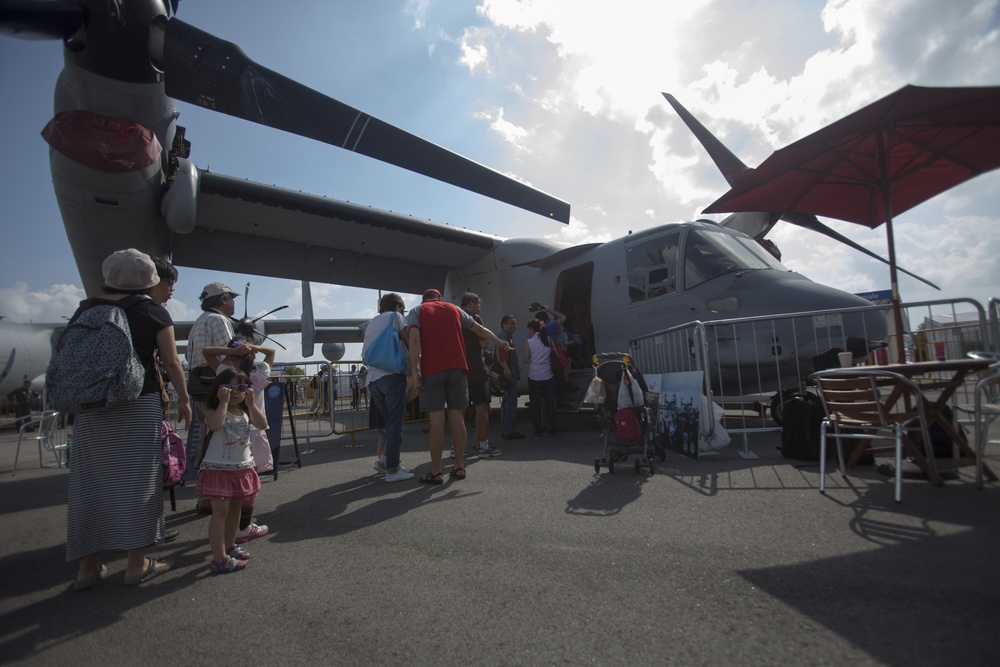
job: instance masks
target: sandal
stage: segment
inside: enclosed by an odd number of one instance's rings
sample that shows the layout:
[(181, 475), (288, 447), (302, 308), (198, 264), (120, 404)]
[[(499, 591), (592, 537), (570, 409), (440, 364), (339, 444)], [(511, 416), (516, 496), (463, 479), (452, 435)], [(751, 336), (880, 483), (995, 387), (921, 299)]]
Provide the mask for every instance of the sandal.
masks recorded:
[[(159, 575), (168, 571), (173, 563), (166, 561), (159, 561), (154, 558), (146, 558), (149, 562), (148, 566), (143, 573), (136, 577), (130, 578), (126, 577), (124, 582), (126, 586), (137, 586), (147, 582)], [(156, 567), (161, 564), (163, 567)]]
[(107, 576), (107, 568), (105, 564), (101, 564), (99, 570), (89, 575), (82, 578), (78, 575), (74, 582), (74, 590), (79, 591), (87, 590), (95, 587), (99, 582)]
[(250, 552), (245, 549), (242, 545), (235, 545), (226, 550), (226, 555), (241, 561), (246, 561), (250, 559)]
[(450, 477), (459, 480), (464, 480), (466, 477), (466, 472), (464, 467), (458, 467), (452, 469), (449, 474)]
[(427, 484), (441, 485), (444, 482), (442, 473), (434, 473), (430, 472), (425, 475), (419, 478), (419, 482)]
[(235, 572), (247, 568), (247, 561), (238, 559), (233, 557), (229, 557), (222, 561), (217, 561), (213, 560), (210, 565), (210, 574), (225, 574)]

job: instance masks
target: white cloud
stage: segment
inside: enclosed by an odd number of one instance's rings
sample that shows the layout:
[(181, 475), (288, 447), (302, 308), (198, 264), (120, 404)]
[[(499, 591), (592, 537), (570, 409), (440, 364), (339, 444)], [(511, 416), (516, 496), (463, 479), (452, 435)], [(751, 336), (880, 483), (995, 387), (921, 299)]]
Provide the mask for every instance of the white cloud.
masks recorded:
[(61, 323), (74, 314), (81, 300), (87, 298), (83, 288), (74, 285), (58, 284), (39, 290), (31, 291), (26, 283), (18, 281), (11, 288), (0, 288), (0, 315), (10, 321), (20, 323)]

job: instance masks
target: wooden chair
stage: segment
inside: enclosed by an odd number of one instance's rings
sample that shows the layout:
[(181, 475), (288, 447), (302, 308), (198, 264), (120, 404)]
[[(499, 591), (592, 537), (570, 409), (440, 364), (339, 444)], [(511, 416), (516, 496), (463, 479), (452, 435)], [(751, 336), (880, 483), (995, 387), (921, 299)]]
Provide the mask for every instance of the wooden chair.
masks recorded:
[[(861, 448), (874, 453), (893, 451), (895, 459), (895, 481), (894, 500), (901, 503), (901, 465), (903, 457), (903, 439), (907, 428), (918, 422), (925, 443), (931, 443), (920, 388), (905, 376), (877, 369), (833, 369), (814, 373), (809, 377), (815, 383), (827, 414), (821, 426), (820, 459), (820, 492), (825, 494), (825, 477), (827, 437), (835, 438), (841, 474), (847, 477), (843, 448), (843, 439), (863, 440)], [(932, 447), (925, 447), (933, 478), (937, 476)], [(893, 440), (894, 446), (871, 447), (870, 443), (875, 440)], [(916, 406), (915, 410), (906, 409), (907, 404)], [(854, 456), (855, 460), (861, 455), (858, 451)]]
[(42, 458), (42, 449), (52, 452), (58, 467), (64, 467), (64, 453), (68, 446), (64, 443), (57, 443), (55, 432), (58, 425), (59, 412), (52, 410), (46, 410), (34, 416), (20, 426), (19, 435), (12, 473), (12, 476), (16, 474), (16, 470), (22, 441), (37, 441), (40, 467), (45, 467)]

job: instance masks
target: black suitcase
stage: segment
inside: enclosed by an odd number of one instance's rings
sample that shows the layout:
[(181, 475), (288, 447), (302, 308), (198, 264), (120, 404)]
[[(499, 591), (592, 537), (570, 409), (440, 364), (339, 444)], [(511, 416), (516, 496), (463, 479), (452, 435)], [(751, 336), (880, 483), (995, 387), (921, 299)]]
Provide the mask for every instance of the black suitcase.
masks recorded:
[[(797, 460), (818, 462), (820, 458), (820, 429), (825, 413), (821, 403), (817, 397), (807, 394), (806, 396), (796, 395), (787, 400), (783, 406), (783, 420), (780, 451), (783, 457)], [(827, 459), (835, 455), (834, 441), (828, 438)]]

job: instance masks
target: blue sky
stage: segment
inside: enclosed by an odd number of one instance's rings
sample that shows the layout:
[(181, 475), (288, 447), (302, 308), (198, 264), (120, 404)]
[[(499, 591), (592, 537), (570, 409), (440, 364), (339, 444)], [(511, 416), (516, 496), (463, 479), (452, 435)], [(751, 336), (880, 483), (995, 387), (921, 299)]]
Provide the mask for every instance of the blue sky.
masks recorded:
[[(401, 212), (507, 237), (546, 236), (569, 242), (607, 240), (639, 229), (695, 217), (728, 187), (659, 93), (671, 92), (751, 167), (775, 150), (908, 83), (938, 85), (1000, 85), (1000, 11), (997, 0), (919, 0), (741, 1), (639, 2), (467, 0), (265, 2), (184, 0), (178, 17), (242, 47), (253, 60), (344, 102), (565, 199), (573, 206), (573, 222), (564, 226), (372, 160), (180, 103), (178, 107), (196, 165), (216, 172)], [(4, 257), (0, 269), (0, 314), (14, 321), (60, 321), (83, 295), (52, 191), (46, 146), (38, 134), (52, 114), (52, 88), (62, 63), (59, 43), (0, 39), (0, 194)], [(982, 301), (1000, 295), (1000, 175), (994, 171), (896, 218), (899, 264), (942, 285), (940, 293), (904, 277), (900, 286), (905, 301), (968, 296)], [(780, 222), (770, 236), (783, 251), (785, 265), (814, 279), (855, 293), (889, 287), (885, 266), (815, 235)], [(178, 321), (197, 316), (197, 294), (206, 282), (222, 279), (239, 292), (251, 281), (250, 313), (257, 315), (287, 302), (282, 318), (298, 318), (301, 308), (298, 282), (183, 269), (171, 311)], [(312, 286), (317, 318), (356, 317), (374, 313), (376, 292), (316, 284)], [(827, 220), (842, 233), (884, 255), (885, 232)], [(281, 338), (291, 349), (278, 360), (298, 359), (297, 337)]]

